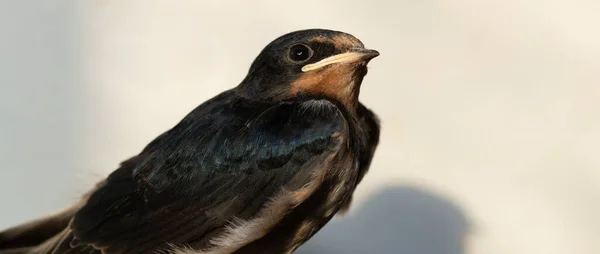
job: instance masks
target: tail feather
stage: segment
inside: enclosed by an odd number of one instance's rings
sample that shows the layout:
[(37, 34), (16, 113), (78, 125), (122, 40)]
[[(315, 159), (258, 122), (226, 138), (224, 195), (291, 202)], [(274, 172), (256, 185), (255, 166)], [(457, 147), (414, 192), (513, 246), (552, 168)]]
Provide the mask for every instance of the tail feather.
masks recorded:
[(97, 183), (93, 189), (83, 195), (79, 202), (55, 214), (20, 225), (0, 232), (0, 254), (11, 253), (5, 251), (12, 251), (15, 253), (19, 253), (20, 249), (30, 249), (34, 250), (43, 245), (47, 245), (50, 240), (63, 233), (68, 228), (71, 221), (76, 212), (83, 206), (89, 197), (98, 187), (103, 185), (105, 181), (104, 180)]
[(0, 249), (0, 254), (29, 254), (34, 249), (31, 247), (24, 247), (22, 248), (2, 249)]
[(7, 251), (13, 250), (14, 254), (20, 252), (14, 252), (21, 248), (33, 247), (39, 245), (49, 239), (58, 234), (68, 226), (71, 219), (78, 208), (78, 206), (72, 206), (58, 213), (20, 225), (8, 229), (4, 231), (0, 232), (0, 254), (4, 254)]

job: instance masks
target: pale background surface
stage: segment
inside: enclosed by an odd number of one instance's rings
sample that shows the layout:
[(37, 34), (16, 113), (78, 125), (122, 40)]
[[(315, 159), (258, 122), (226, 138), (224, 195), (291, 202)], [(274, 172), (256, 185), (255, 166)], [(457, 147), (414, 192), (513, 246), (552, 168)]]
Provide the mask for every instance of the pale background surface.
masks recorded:
[(600, 5), (598, 1), (519, 0), (449, 1), (304, 1), (292, 4), (285, 1), (255, 1), (251, 4), (220, 1), (118, 1), (114, 0), (76, 1), (0, 1), (0, 201), (0, 229), (39, 216), (68, 205), (92, 184), (117, 167), (118, 163), (140, 151), (150, 140), (176, 123), (196, 105), (241, 81), (254, 57), (271, 39), (293, 30), (318, 27), (340, 30), (354, 34), (369, 47), (379, 50), (382, 56), (372, 61), (360, 99), (380, 115), (383, 125), (382, 141), (369, 174), (357, 191), (352, 212), (344, 218), (334, 220), (297, 253), (370, 253), (585, 254), (600, 253), (600, 92), (600, 34), (598, 30)]

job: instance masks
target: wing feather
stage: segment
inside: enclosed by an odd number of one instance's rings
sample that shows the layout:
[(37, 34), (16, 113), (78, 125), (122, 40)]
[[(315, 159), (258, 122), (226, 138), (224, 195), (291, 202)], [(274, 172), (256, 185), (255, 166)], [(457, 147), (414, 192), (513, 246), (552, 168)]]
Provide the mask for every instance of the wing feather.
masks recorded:
[(107, 178), (106, 183), (92, 194), (85, 205), (75, 215), (70, 226), (71, 233), (56, 251), (61, 254), (65, 248), (83, 251), (91, 246), (105, 253), (137, 253), (169, 247), (169, 244), (209, 243), (208, 239), (221, 233), (233, 219), (250, 220), (276, 195), (284, 189), (298, 190), (310, 183), (312, 175), (326, 156), (335, 152), (337, 134), (345, 128), (345, 119), (334, 104), (325, 101), (326, 108), (310, 109), (314, 101), (287, 102), (274, 105), (255, 104), (239, 98), (222, 103), (220, 108), (210, 105), (196, 110), (208, 111), (203, 113), (193, 112), (178, 125), (152, 142), (132, 163), (124, 164)]

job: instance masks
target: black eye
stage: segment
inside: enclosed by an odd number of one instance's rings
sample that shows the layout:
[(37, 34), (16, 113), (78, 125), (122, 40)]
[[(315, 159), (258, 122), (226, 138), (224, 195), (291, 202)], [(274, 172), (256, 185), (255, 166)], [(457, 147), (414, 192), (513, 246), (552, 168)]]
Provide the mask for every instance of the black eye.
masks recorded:
[(294, 61), (299, 62), (305, 61), (305, 60), (309, 59), (312, 55), (312, 49), (306, 45), (302, 44), (298, 44), (291, 47), (289, 53), (289, 58)]

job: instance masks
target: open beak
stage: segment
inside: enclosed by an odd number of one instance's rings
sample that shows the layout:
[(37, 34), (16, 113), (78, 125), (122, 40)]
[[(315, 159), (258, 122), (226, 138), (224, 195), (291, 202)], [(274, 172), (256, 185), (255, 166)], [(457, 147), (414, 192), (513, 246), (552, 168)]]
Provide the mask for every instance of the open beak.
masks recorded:
[(326, 66), (337, 63), (353, 63), (367, 61), (379, 56), (379, 52), (371, 49), (357, 48), (345, 53), (334, 55), (321, 60), (315, 63), (309, 64), (302, 67), (302, 71), (306, 72), (314, 70), (319, 69)]

